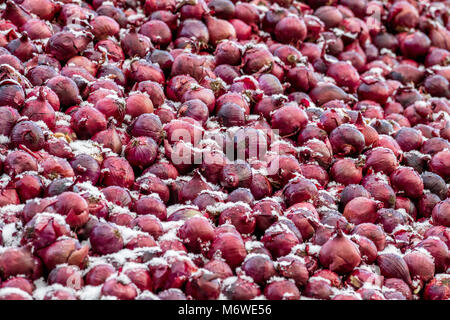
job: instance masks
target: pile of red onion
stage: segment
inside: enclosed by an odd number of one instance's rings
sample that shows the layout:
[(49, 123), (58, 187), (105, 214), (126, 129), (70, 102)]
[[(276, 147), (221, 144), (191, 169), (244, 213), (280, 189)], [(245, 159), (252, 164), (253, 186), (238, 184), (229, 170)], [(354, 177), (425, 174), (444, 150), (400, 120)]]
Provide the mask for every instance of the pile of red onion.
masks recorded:
[(450, 299), (450, 0), (372, 0), (190, 0), (5, 0), (0, 6), (0, 300), (14, 299), (235, 300), (261, 299), (284, 300), (446, 300)]

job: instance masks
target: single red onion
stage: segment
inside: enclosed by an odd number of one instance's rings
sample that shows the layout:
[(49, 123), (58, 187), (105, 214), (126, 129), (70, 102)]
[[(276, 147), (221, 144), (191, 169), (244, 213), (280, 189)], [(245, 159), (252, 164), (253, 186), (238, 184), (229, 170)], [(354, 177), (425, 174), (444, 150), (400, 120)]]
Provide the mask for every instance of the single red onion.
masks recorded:
[(109, 149), (113, 152), (119, 154), (122, 152), (122, 147), (123, 143), (118, 131), (116, 129), (114, 125), (111, 125), (110, 128), (101, 131), (96, 133), (92, 138), (92, 140), (100, 144), (105, 148)]
[(447, 199), (436, 204), (432, 211), (432, 215), (433, 223), (437, 225), (440, 225), (448, 227), (450, 226), (450, 216), (449, 212), (450, 202), (448, 198)]
[(377, 217), (376, 213), (378, 209), (378, 205), (376, 201), (363, 197), (357, 197), (346, 203), (343, 214), (346, 219), (351, 223), (357, 224), (364, 223), (374, 223)]
[(136, 287), (132, 284), (125, 284), (113, 278), (106, 281), (103, 285), (101, 291), (102, 295), (107, 296), (112, 296), (117, 297), (118, 300), (132, 300), (138, 295)]
[(131, 139), (127, 146), (125, 148), (125, 157), (128, 161), (131, 166), (142, 169), (146, 168), (151, 165), (155, 160), (157, 155), (157, 151), (158, 146), (152, 138), (143, 136)]
[(134, 27), (121, 39), (120, 43), (123, 51), (127, 56), (132, 57), (136, 56), (143, 57), (145, 56), (152, 46), (151, 41), (147, 36), (137, 33)]
[(370, 223), (361, 223), (363, 224), (358, 224), (353, 230), (353, 234), (357, 234), (358, 235), (363, 236), (371, 240), (376, 246), (378, 251), (380, 251), (384, 249), (386, 244), (386, 239), (384, 231), (378, 226), (374, 224)]
[(0, 254), (0, 268), (2, 276), (5, 279), (19, 274), (24, 275), (31, 275), (33, 268), (34, 264), (32, 256), (30, 252), (25, 248), (9, 248)]
[(265, 297), (269, 300), (300, 300), (300, 292), (294, 283), (288, 280), (279, 280), (271, 282), (265, 289), (264, 292)]
[(83, 267), (85, 265), (88, 252), (89, 249), (87, 245), (82, 247), (78, 241), (73, 239), (62, 239), (58, 240), (49, 246), (38, 251), (38, 255), (43, 261), (48, 270), (52, 270), (56, 265), (66, 263), (70, 265), (74, 265), (79, 267)]
[(23, 88), (16, 82), (10, 79), (7, 79), (0, 82), (0, 106), (8, 106), (12, 107), (16, 109), (20, 109), (25, 100), (25, 96)]
[[(167, 186), (162, 180), (157, 177), (153, 175), (148, 175), (143, 177), (139, 178), (133, 186), (134, 189), (139, 191), (144, 194), (149, 194), (156, 193), (165, 204), (170, 200), (171, 192)], [(130, 175), (130, 183), (132, 183), (134, 179), (134, 174), (132, 178)]]
[(256, 223), (255, 218), (250, 210), (246, 207), (239, 204), (233, 206), (222, 211), (219, 218), (219, 224), (223, 224), (230, 223), (236, 227), (236, 230), (242, 234), (250, 234), (254, 232)]
[(434, 277), (426, 286), (424, 292), (424, 299), (427, 300), (444, 300), (448, 299), (450, 295), (450, 291), (448, 285), (448, 275), (444, 274), (439, 274)]
[(448, 168), (448, 159), (450, 151), (448, 149), (439, 152), (434, 155), (431, 159), (428, 165), (431, 171), (441, 176), (443, 179), (448, 180), (450, 176), (450, 171)]
[(235, 234), (229, 233), (224, 233), (216, 236), (214, 240), (211, 245), (211, 248), (209, 252), (209, 256), (213, 257), (217, 255), (222, 258), (233, 268), (239, 266), (243, 261), (246, 255), (246, 251), (243, 242), (241, 238)]
[(110, 156), (105, 159), (102, 164), (101, 169), (101, 181), (107, 186), (115, 185), (123, 187), (130, 187), (134, 181), (134, 173), (129, 163), (126, 159), (119, 157), (114, 156)]
[(162, 124), (158, 116), (154, 114), (145, 113), (136, 118), (130, 126), (129, 129), (130, 134), (136, 137), (141, 136), (146, 136), (152, 138), (155, 142), (159, 143), (161, 141), (162, 133), (163, 127), (162, 129)]
[(43, 148), (45, 143), (45, 139), (44, 134), (42, 130), (35, 122), (31, 121), (23, 121), (17, 123), (13, 128), (10, 136), (11, 142), (14, 146), (18, 147), (22, 145), (29, 149), (33, 151), (39, 150)]
[(345, 155), (359, 154), (363, 149), (365, 145), (365, 141), (364, 137), (356, 128), (352, 126), (347, 124), (343, 124), (332, 131), (330, 135), (330, 142), (334, 152), (338, 154)]
[(186, 294), (197, 300), (213, 300), (218, 298), (221, 292), (220, 287), (220, 281), (217, 276), (208, 272), (199, 272), (189, 279), (186, 285)]
[(194, 252), (205, 252), (209, 249), (208, 247), (208, 243), (212, 243), (214, 239), (214, 232), (213, 227), (210, 222), (206, 219), (202, 217), (193, 217), (188, 219), (178, 231), (180, 237), (188, 248)]
[(227, 39), (236, 39), (236, 32), (232, 24), (225, 20), (212, 17), (213, 16), (206, 16), (205, 19), (209, 34), (209, 41), (212, 45), (216, 45), (219, 41)]
[(406, 167), (401, 167), (396, 170), (390, 175), (390, 180), (392, 185), (395, 189), (403, 191), (408, 197), (414, 198), (418, 198), (423, 192), (423, 182), (420, 176), (414, 169)]
[(345, 159), (347, 158), (336, 161), (330, 169), (331, 176), (334, 180), (345, 185), (353, 184), (357, 184), (361, 181), (362, 177), (362, 169), (360, 165), (355, 161), (351, 159)]
[(123, 248), (123, 240), (121, 235), (119, 231), (110, 225), (106, 223), (96, 224), (92, 230), (89, 238), (92, 247), (94, 251), (101, 254), (105, 254), (117, 252)]
[(379, 255), (377, 259), (377, 263), (380, 268), (381, 274), (386, 278), (398, 278), (404, 280), (409, 286), (412, 283), (408, 266), (405, 261), (400, 255), (393, 253), (384, 253)]

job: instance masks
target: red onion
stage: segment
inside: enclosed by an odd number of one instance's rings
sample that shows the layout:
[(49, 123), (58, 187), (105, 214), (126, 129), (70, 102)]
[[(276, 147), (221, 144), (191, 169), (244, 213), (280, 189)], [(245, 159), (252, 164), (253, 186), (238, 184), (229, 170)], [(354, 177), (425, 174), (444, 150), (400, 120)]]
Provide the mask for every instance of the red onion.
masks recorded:
[[(141, 92), (147, 93), (154, 107), (158, 107), (162, 105), (164, 103), (164, 99), (165, 99), (163, 90), (161, 86), (157, 83), (152, 81), (147, 80), (138, 83), (133, 86), (133, 90), (137, 90)], [(130, 95), (129, 99), (134, 96), (135, 95)], [(142, 112), (145, 113), (152, 113), (150, 112)], [(128, 109), (128, 104), (127, 107)]]
[(95, 134), (92, 138), (92, 140), (102, 145), (104, 146), (102, 147), (108, 148), (113, 152), (119, 154), (121, 153), (122, 149), (122, 141), (115, 127), (111, 126), (109, 129), (103, 130)]
[(40, 127), (31, 121), (23, 121), (17, 123), (13, 128), (11, 132), (11, 141), (13, 145), (17, 147), (23, 145), (32, 151), (36, 151), (43, 148), (45, 140), (43, 132)]
[(123, 248), (123, 241), (121, 236), (118, 230), (114, 228), (108, 224), (104, 223), (102, 224), (97, 224), (92, 230), (89, 238), (92, 246), (93, 250), (101, 254), (106, 254), (116, 252)]
[(294, 283), (288, 280), (281, 280), (279, 281), (275, 281), (270, 283), (264, 290), (264, 294), (268, 300), (300, 300), (300, 292)]
[(66, 61), (79, 53), (79, 52), (84, 50), (85, 48), (79, 46), (75, 34), (69, 31), (62, 31), (56, 33), (52, 35), (47, 43), (46, 52), (52, 55), (57, 59), (61, 61)]
[(0, 268), (3, 279), (13, 276), (21, 274), (22, 275), (30, 275), (33, 270), (33, 264), (34, 264), (32, 256), (30, 252), (24, 248), (9, 248), (4, 251), (0, 256)]
[(159, 178), (164, 180), (169, 179), (175, 179), (179, 176), (177, 170), (172, 164), (163, 162), (157, 162), (145, 170), (143, 174), (150, 173), (154, 174), (155, 175)]
[(38, 255), (43, 261), (45, 265), (49, 270), (53, 269), (56, 265), (64, 263), (81, 267), (85, 264), (85, 260), (87, 256), (88, 252), (88, 246), (81, 247), (78, 241), (71, 239), (61, 239), (63, 240), (58, 240), (49, 246), (38, 251)]
[(417, 58), (427, 55), (431, 42), (427, 35), (419, 31), (413, 33), (405, 35), (399, 39), (400, 48), (401, 52), (407, 57), (412, 58)]
[(142, 169), (147, 167), (151, 165), (155, 161), (157, 153), (157, 145), (153, 139), (149, 137), (139, 137), (131, 139), (129, 143), (125, 149), (125, 157), (128, 161), (131, 166), (136, 167)]
[(418, 204), (418, 213), (423, 217), (430, 217), (432, 213), (432, 211), (436, 204), (440, 202), (440, 198), (437, 195), (429, 193), (427, 194), (423, 194), (420, 198)]
[[(125, 56), (124, 52), (117, 42), (108, 39), (106, 40), (102, 40), (97, 43), (94, 48), (98, 51), (93, 51), (95, 53), (99, 51), (103, 51), (106, 52), (106, 57), (110, 60), (114, 62), (119, 62), (124, 60)], [(92, 57), (88, 54), (87, 56), (90, 58), (95, 58), (93, 57)], [(101, 62), (101, 57), (97, 57), (100, 61), (98, 62)]]
[(343, 124), (332, 131), (330, 135), (330, 142), (334, 152), (345, 156), (346, 155), (358, 154), (362, 151), (365, 145), (365, 140), (363, 135), (354, 127), (350, 125)]
[(233, 268), (240, 265), (244, 259), (246, 255), (246, 251), (243, 242), (241, 238), (235, 234), (229, 233), (225, 233), (216, 235), (211, 245), (211, 248), (209, 252), (209, 256), (212, 257), (217, 255), (222, 258)]
[[(153, 81), (161, 84), (165, 82), (165, 77), (163, 72), (158, 65), (150, 63), (145, 60), (135, 60), (130, 63), (130, 67), (131, 68), (127, 69), (128, 74), (127, 76), (130, 81), (134, 82), (149, 81)], [(122, 82), (122, 78), (120, 82), (117, 81), (118, 78), (115, 78), (115, 80), (118, 84), (123, 85), (125, 84), (125, 75), (123, 78), (123, 84)]]
[(17, 121), (20, 117), (19, 113), (13, 108), (11, 107), (0, 107), (0, 134), (5, 136), (9, 136), (11, 131), (16, 123)]
[(133, 300), (137, 295), (137, 290), (135, 286), (130, 284), (125, 284), (113, 278), (108, 280), (103, 284), (101, 292), (103, 296), (115, 296), (119, 300)]
[(115, 270), (111, 265), (107, 264), (100, 264), (94, 266), (89, 270), (85, 276), (85, 283), (86, 285), (97, 286), (103, 284), (115, 271)]
[(162, 300), (186, 300), (186, 296), (185, 295), (180, 289), (175, 288), (171, 288), (160, 292), (158, 295), (158, 297)]
[(179, 230), (178, 233), (180, 237), (183, 241), (188, 249), (192, 250), (195, 252), (206, 252), (208, 249), (208, 243), (212, 243), (214, 239), (214, 231), (212, 225), (205, 219), (201, 217), (193, 217), (188, 219)]
[(395, 155), (390, 149), (377, 147), (379, 148), (371, 149), (368, 153), (365, 164), (364, 168), (367, 169), (372, 170), (376, 172), (382, 172), (386, 174), (390, 174), (397, 168), (398, 164), (397, 159)]
[(363, 186), (359, 185), (352, 184), (347, 186), (342, 190), (342, 191), (340, 195), (340, 202), (343, 207), (350, 201), (355, 198), (360, 197), (370, 198), (370, 194)]
[(205, 124), (209, 116), (209, 111), (207, 105), (200, 100), (198, 99), (192, 99), (194, 100), (189, 100), (184, 102), (180, 107), (178, 111), (179, 115), (192, 118), (197, 121), (203, 124)]
[(377, 202), (373, 200), (367, 198), (361, 197), (357, 197), (346, 203), (343, 214), (346, 219), (351, 223), (357, 224), (364, 223), (368, 222), (373, 223), (375, 222), (377, 217), (376, 214), (378, 207)]
[(50, 38), (52, 35), (52, 31), (48, 25), (43, 20), (35, 19), (30, 19), (29, 21), (22, 26), (23, 32), (27, 32), (26, 33), (31, 40), (42, 39)]
[(322, 264), (331, 270), (340, 273), (346, 273), (351, 271), (360, 264), (361, 260), (360, 254), (358, 249), (354, 243), (350, 240), (345, 237), (338, 228), (336, 237), (327, 241), (324, 245), (320, 251), (319, 259)]
[(21, 290), (31, 295), (32, 295), (35, 288), (34, 284), (29, 280), (25, 278), (21, 277), (14, 277), (2, 283), (1, 287), (4, 288), (16, 288)]
[[(293, 247), (300, 243), (301, 239), (301, 234), (296, 229), (295, 225), (290, 226), (277, 222), (265, 231), (265, 233), (261, 240), (264, 244), (264, 245), (270, 252), (274, 258), (282, 257), (290, 253)], [(297, 235), (293, 232), (295, 231), (298, 233)]]
[(197, 300), (212, 300), (217, 299), (220, 293), (220, 282), (218, 278), (214, 275), (208, 272), (202, 272), (197, 274), (190, 278), (186, 285), (186, 294), (192, 297)]
[[(135, 182), (134, 188), (139, 190), (142, 194), (150, 194), (154, 193), (158, 194), (161, 200), (166, 204), (169, 200), (170, 196), (170, 192), (168, 188), (164, 182), (156, 176), (150, 175), (151, 176), (146, 176), (139, 179)], [(130, 183), (135, 179), (133, 174), (133, 179), (129, 179)]]
[(405, 261), (400, 255), (393, 253), (385, 253), (379, 255), (377, 259), (377, 264), (379, 265), (381, 273), (385, 278), (399, 278), (406, 282), (409, 285), (411, 285), (411, 279), (409, 270), (407, 265)]
[(288, 105), (277, 110), (272, 114), (271, 119), (271, 123), (273, 128), (278, 129), (281, 136), (293, 135), (300, 130), (306, 125), (307, 121), (307, 115), (303, 110), (298, 107)]
[(205, 18), (210, 38), (209, 41), (211, 44), (216, 45), (219, 41), (227, 39), (236, 39), (236, 32), (232, 24), (225, 20), (212, 17), (213, 16), (206, 16)]
[(228, 103), (233, 103), (238, 105), (244, 109), (246, 115), (250, 113), (250, 109), (249, 104), (247, 99), (240, 94), (232, 92), (229, 92), (222, 95), (217, 99), (216, 104), (216, 112), (220, 111), (223, 105), (227, 104)]
[(243, 56), (244, 70), (247, 74), (252, 74), (256, 72), (261, 71), (266, 68), (270, 67), (274, 63), (272, 54), (267, 50), (263, 48), (251, 48), (246, 50)]
[(140, 34), (136, 33), (136, 31), (133, 27), (121, 40), (121, 44), (123, 51), (127, 56), (131, 57), (135, 56), (144, 57), (150, 49), (152, 45), (150, 40), (147, 36)]
[(252, 194), (256, 200), (258, 200), (267, 197), (271, 195), (273, 191), (272, 186), (270, 182), (264, 175), (260, 174), (255, 174), (252, 176), (252, 180), (250, 188)]
[[(42, 85), (48, 80), (58, 75), (57, 71), (53, 68), (49, 66), (43, 65), (39, 65), (35, 67), (34, 67), (29, 70), (28, 71), (26, 75), (29, 80), (30, 80), (31, 84), (38, 86)], [(58, 104), (59, 102), (59, 97), (58, 99)]]
[(283, 195), (288, 206), (298, 203), (303, 202), (310, 200), (314, 200), (317, 196), (318, 192), (316, 187), (310, 180), (304, 179), (297, 179), (287, 184), (283, 191)]
[(71, 126), (80, 138), (89, 138), (97, 133), (106, 129), (106, 120), (103, 114), (99, 111), (93, 107), (85, 106), (77, 109), (72, 116)]
[(191, 180), (184, 184), (181, 190), (181, 201), (190, 201), (194, 200), (197, 196), (199, 194), (203, 191), (207, 190), (211, 190), (211, 187), (205, 182), (203, 177), (196, 171), (195, 170), (193, 178)]
[(145, 113), (136, 118), (133, 122), (130, 127), (130, 134), (134, 136), (146, 136), (151, 138), (158, 143), (161, 141), (162, 131), (162, 124), (158, 116), (151, 114)]
[(223, 286), (223, 292), (225, 296), (229, 299), (236, 300), (245, 300), (252, 299), (260, 295), (260, 290), (259, 286), (252, 282), (242, 277), (230, 277), (226, 279), (225, 278), (225, 282)]
[(223, 186), (228, 188), (245, 187), (249, 187), (251, 180), (252, 175), (251, 170), (248, 164), (241, 160), (238, 160), (233, 163), (225, 165), (222, 170), (220, 176), (220, 181)]
[(437, 275), (429, 282), (425, 288), (424, 293), (424, 299), (427, 300), (446, 300), (450, 296), (450, 292), (447, 284), (448, 280), (448, 275), (444, 274), (441, 274)]
[(383, 250), (385, 247), (386, 242), (385, 235), (382, 229), (378, 226), (371, 223), (361, 223), (363, 224), (358, 224), (353, 230), (353, 234), (357, 234), (358, 235), (363, 236), (371, 240), (376, 246), (379, 251)]
[(46, 84), (49, 88), (53, 90), (58, 96), (62, 108), (67, 108), (79, 104), (81, 101), (79, 94), (79, 90), (75, 82), (71, 79), (67, 77), (61, 76), (57, 76), (50, 79)]
[(429, 163), (429, 167), (431, 171), (439, 175), (444, 179), (448, 180), (450, 176), (450, 172), (448, 169), (448, 157), (450, 152), (448, 150), (444, 150), (437, 153), (432, 157), (430, 162)]
[(393, 187), (398, 190), (402, 191), (409, 197), (415, 198), (420, 197), (423, 191), (423, 184), (422, 180), (417, 172), (413, 169), (406, 167), (401, 167), (393, 172), (390, 177), (391, 182)]
[(158, 239), (163, 233), (163, 228), (158, 218), (152, 215), (148, 214), (149, 215), (142, 215), (134, 219), (129, 225), (129, 226), (150, 234), (154, 239)]
[(201, 19), (205, 13), (206, 11), (206, 5), (204, 1), (198, 1), (197, 3), (193, 4), (186, 3), (181, 6), (179, 10), (182, 20), (191, 18), (196, 19)]
[(412, 280), (416, 279), (424, 283), (425, 283), (432, 279), (435, 273), (435, 265), (432, 257), (426, 253), (419, 251), (413, 251), (408, 253), (404, 256), (404, 260), (408, 266)]
[(180, 37), (193, 38), (197, 40), (202, 44), (207, 44), (209, 40), (209, 33), (207, 28), (205, 24), (200, 21), (192, 19), (185, 19), (181, 24), (179, 28), (178, 35)]
[(283, 43), (299, 42), (303, 41), (306, 37), (307, 30), (304, 21), (295, 16), (287, 16), (279, 21), (276, 25), (274, 31), (276, 39)]
[(448, 227), (450, 226), (450, 217), (449, 210), (450, 202), (448, 198), (447, 199), (436, 204), (432, 211), (432, 215), (433, 223), (437, 225), (442, 225)]
[(232, 65), (238, 65), (241, 61), (241, 51), (240, 49), (234, 42), (230, 41), (222, 41), (217, 45), (215, 53), (215, 60), (217, 65), (225, 64)]
[(27, 33), (25, 32), (19, 39), (11, 40), (7, 46), (7, 49), (14, 55), (18, 57), (20, 60), (25, 61), (29, 60), (36, 52), (37, 54), (37, 50), (33, 43), (32, 43), (28, 37)]
[(345, 185), (353, 184), (357, 184), (361, 181), (362, 177), (362, 170), (361, 166), (357, 164), (354, 160), (350, 159), (342, 159), (335, 162), (331, 168), (331, 175), (335, 181), (341, 183)]
[(185, 92), (182, 97), (181, 102), (185, 102), (191, 100), (197, 99), (201, 101), (206, 104), (207, 107), (209, 112), (212, 113), (214, 110), (215, 102), (215, 98), (214, 94), (212, 90), (200, 87), (196, 87)]
[(101, 169), (101, 180), (104, 184), (108, 186), (115, 185), (123, 187), (130, 187), (134, 181), (134, 174), (132, 169), (128, 161), (120, 157), (110, 156), (105, 159), (102, 164)]
[(377, 222), (381, 223), (382, 226), (384, 230), (388, 233), (392, 233), (395, 229), (397, 226), (402, 225), (407, 223), (407, 217), (397, 210), (391, 209), (387, 209), (383, 208), (377, 211), (378, 217)]
[(22, 115), (27, 116), (30, 120), (34, 121), (38, 121), (42, 120), (46, 124), (49, 129), (53, 129), (56, 121), (54, 109), (46, 99), (44, 95), (43, 87), (41, 87), (40, 93), (36, 100), (28, 100), (26, 101), (22, 110)]
[(12, 80), (4, 80), (0, 82), (0, 106), (8, 106), (12, 107), (16, 109), (20, 109), (25, 99), (25, 95), (22, 87), (16, 82)]
[(290, 279), (294, 279), (296, 286), (304, 286), (307, 282), (309, 275), (305, 265), (300, 259), (292, 256), (286, 256), (288, 257), (283, 257), (277, 260), (278, 272), (283, 276)]
[(219, 224), (223, 224), (230, 223), (236, 227), (236, 230), (242, 234), (251, 234), (255, 229), (255, 219), (254, 217), (247, 207), (237, 204), (235, 206), (225, 209), (220, 215), (219, 220)]

